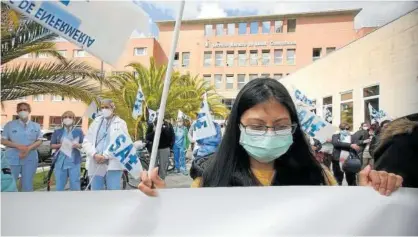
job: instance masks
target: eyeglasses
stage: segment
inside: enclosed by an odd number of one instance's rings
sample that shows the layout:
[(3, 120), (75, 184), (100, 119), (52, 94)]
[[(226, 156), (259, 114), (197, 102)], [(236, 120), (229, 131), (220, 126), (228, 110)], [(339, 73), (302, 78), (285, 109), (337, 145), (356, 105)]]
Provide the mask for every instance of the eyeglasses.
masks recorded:
[(260, 136), (264, 135), (269, 131), (267, 130), (272, 129), (275, 135), (288, 135), (289, 133), (293, 134), (296, 131), (297, 125), (295, 122), (294, 124), (288, 125), (280, 125), (269, 127), (271, 126), (259, 125), (245, 125), (241, 124), (241, 125), (244, 129), (245, 133), (249, 135)]
[(349, 131), (351, 129), (349, 128), (344, 128), (341, 130), (345, 131)]
[(73, 119), (73, 117), (71, 116), (65, 116), (61, 117), (64, 119), (68, 118)]

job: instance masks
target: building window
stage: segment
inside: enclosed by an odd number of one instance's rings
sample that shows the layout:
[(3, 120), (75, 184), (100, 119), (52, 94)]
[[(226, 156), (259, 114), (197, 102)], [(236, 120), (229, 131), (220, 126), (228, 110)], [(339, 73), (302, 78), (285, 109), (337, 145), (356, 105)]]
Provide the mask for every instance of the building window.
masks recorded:
[(43, 52), (37, 54), (37, 58), (48, 58), (49, 56), (49, 54), (45, 53), (41, 53)]
[(173, 66), (176, 67), (179, 65), (179, 52), (175, 52)]
[(268, 73), (265, 73), (261, 74), (261, 77), (264, 78), (269, 78), (270, 76), (270, 74)]
[(27, 101), (27, 96), (24, 96), (22, 97), (15, 99), (18, 101)]
[(216, 74), (214, 75), (215, 81), (215, 88), (217, 89), (221, 89), (222, 87), (222, 75), (218, 74)]
[(296, 64), (295, 63), (296, 55), (296, 49), (287, 49), (287, 64), (292, 65)]
[(234, 85), (234, 75), (226, 75), (226, 89), (233, 89)]
[(223, 35), (224, 33), (224, 24), (216, 24), (216, 35), (219, 36)]
[(147, 54), (147, 48), (143, 47), (138, 47), (140, 48), (134, 48), (134, 56), (146, 56)]
[(247, 32), (247, 23), (239, 23), (238, 30), (239, 35), (245, 35)]
[(258, 74), (249, 74), (249, 79), (250, 81), (256, 79), (258, 76)]
[(57, 50), (57, 51), (62, 57), (66, 57), (67, 51), (68, 50)]
[(222, 103), (230, 110), (232, 109), (235, 99), (222, 99)]
[(212, 53), (211, 51), (207, 51), (205, 52), (204, 53), (204, 66), (207, 67), (211, 66)]
[(269, 65), (270, 61), (270, 50), (262, 50), (262, 65)]
[(279, 73), (280, 74), (274, 74), (273, 78), (274, 76), (274, 79), (279, 80), (283, 77), (283, 74)]
[(245, 78), (245, 74), (238, 74), (237, 78), (238, 82), (238, 88), (239, 90), (243, 88), (244, 87), (246, 83)]
[(227, 51), (227, 60), (226, 58), (227, 62), (227, 66), (230, 67), (234, 66), (234, 51)]
[(71, 102), (81, 102), (81, 100), (79, 99), (71, 98)]
[(281, 49), (275, 49), (274, 52), (274, 64), (282, 64), (283, 60), (283, 50)]
[(111, 75), (112, 73), (112, 76), (119, 76), (124, 74), (126, 72), (124, 71), (112, 71)]
[(21, 56), (20, 58), (32, 58), (33, 56), (31, 53), (30, 54), (26, 54)]
[(341, 123), (346, 123), (349, 125), (351, 130), (353, 129), (353, 96), (352, 91), (349, 92), (341, 93), (341, 110), (340, 108)]
[(215, 54), (215, 66), (223, 66), (223, 51), (216, 51)]
[(203, 26), (205, 27), (205, 36), (212, 36), (213, 26), (211, 24)]
[(287, 32), (289, 33), (291, 32), (295, 32), (296, 30), (296, 19), (288, 19), (287, 22)]
[(212, 84), (211, 81), (211, 75), (203, 75), (204, 82), (205, 82), (207, 86), (210, 86)]
[(315, 61), (319, 59), (320, 59), (321, 55), (322, 48), (313, 48), (313, 61)]
[(275, 29), (275, 33), (282, 33), (283, 31), (283, 21), (279, 20), (280, 21), (275, 21), (275, 27), (274, 25)]
[(30, 120), (37, 123), (41, 126), (42, 129), (43, 125), (43, 122), (44, 116), (31, 115), (31, 116)]
[(74, 50), (74, 57), (88, 57), (88, 53), (86, 51), (82, 50)]
[(327, 55), (335, 51), (336, 49), (336, 47), (327, 47), (326, 49), (326, 53)]
[(239, 59), (238, 65), (241, 66), (246, 66), (246, 51), (239, 51), (238, 54), (238, 61)]
[(60, 128), (62, 125), (62, 117), (60, 116), (50, 116), (49, 121), (49, 129), (53, 130), (57, 128)]
[(183, 52), (182, 55), (182, 67), (187, 67), (185, 68), (189, 67), (190, 59), (190, 52)]
[(369, 108), (369, 104), (374, 110), (379, 111), (379, 104), (380, 86), (376, 85), (374, 86), (367, 87), (363, 89), (364, 107), (364, 122), (373, 123), (377, 121), (372, 121), (371, 118)]
[(228, 35), (234, 35), (235, 33), (235, 23), (230, 23), (226, 26), (228, 27)]
[(250, 53), (250, 65), (254, 66), (257, 65), (258, 65), (258, 51), (256, 50), (251, 50)]
[(271, 23), (270, 21), (266, 21), (262, 22), (262, 33), (264, 34), (268, 34), (270, 33)]
[(34, 95), (33, 97), (33, 101), (37, 102), (44, 101), (44, 95)]
[(19, 118), (19, 116), (17, 115), (13, 115), (12, 118), (12, 120), (18, 120)]
[(52, 101), (56, 102), (60, 102), (64, 101), (64, 97), (60, 95), (53, 95), (52, 97)]
[(332, 114), (333, 110), (332, 103), (332, 96), (327, 97), (323, 98), (323, 117), (328, 123), (332, 124)]
[(251, 22), (250, 25), (250, 34), (258, 34), (259, 23), (257, 22)]

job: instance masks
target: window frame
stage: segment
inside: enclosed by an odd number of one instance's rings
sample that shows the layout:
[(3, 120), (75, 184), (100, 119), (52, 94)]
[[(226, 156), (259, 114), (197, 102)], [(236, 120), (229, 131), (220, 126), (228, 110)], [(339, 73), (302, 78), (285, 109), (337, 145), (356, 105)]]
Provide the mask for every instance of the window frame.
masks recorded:
[[(224, 65), (223, 61), (224, 55), (224, 51), (215, 51), (215, 67), (223, 67)], [(218, 61), (220, 61), (219, 65), (218, 66)], [(217, 55), (220, 55), (220, 57), (217, 57)]]
[[(297, 19), (295, 18), (289, 18), (286, 20), (287, 26), (287, 33), (294, 33), (296, 32), (297, 24)], [(294, 20), (295, 24), (294, 31), (289, 31), (289, 21), (292, 21), (290, 20)]]
[[(134, 50), (134, 56), (147, 56), (147, 47), (135, 47)], [(138, 54), (138, 50), (139, 50), (141, 49), (143, 50), (143, 54)]]
[[(286, 49), (286, 64), (289, 65), (296, 65), (296, 48), (289, 48), (291, 49)], [(289, 58), (288, 54), (289, 56), (288, 52), (293, 50), (294, 51), (293, 62), (294, 63), (289, 63)]]
[[(274, 33), (279, 34), (284, 33), (283, 31), (284, 21), (282, 20), (275, 20), (274, 23)], [(277, 32), (277, 27), (276, 23), (279, 22), (281, 22), (280, 31), (281, 32)]]
[[(190, 66), (190, 59), (191, 53), (189, 52), (182, 52), (182, 60), (181, 58), (182, 63), (182, 67), (187, 68)], [(186, 60), (185, 55), (188, 55), (188, 57)], [(185, 63), (186, 61), (187, 63), (187, 64)]]

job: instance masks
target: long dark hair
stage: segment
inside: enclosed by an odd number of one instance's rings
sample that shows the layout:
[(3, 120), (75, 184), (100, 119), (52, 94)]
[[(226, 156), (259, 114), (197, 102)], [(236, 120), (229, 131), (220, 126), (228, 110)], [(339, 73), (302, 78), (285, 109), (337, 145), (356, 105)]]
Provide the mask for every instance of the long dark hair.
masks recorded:
[(259, 104), (274, 98), (288, 109), (292, 123), (297, 123), (297, 128), (293, 136), (294, 142), (287, 152), (274, 162), (276, 173), (271, 185), (317, 185), (326, 184), (326, 177), (322, 168), (311, 152), (310, 147), (306, 140), (298, 119), (296, 108), (288, 91), (282, 84), (275, 80), (268, 78), (259, 78), (249, 82), (238, 94), (230, 114), (224, 136), (218, 151), (208, 168), (204, 171), (201, 185), (205, 187), (249, 186), (261, 185), (250, 169), (250, 159), (247, 153), (239, 143), (240, 133), (239, 125), (241, 117), (245, 111)]

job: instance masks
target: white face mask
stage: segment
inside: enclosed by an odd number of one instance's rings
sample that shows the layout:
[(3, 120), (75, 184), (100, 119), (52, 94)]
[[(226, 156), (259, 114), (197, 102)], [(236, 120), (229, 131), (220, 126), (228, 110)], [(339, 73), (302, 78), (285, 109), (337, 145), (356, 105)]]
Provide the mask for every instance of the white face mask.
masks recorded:
[(102, 115), (106, 118), (110, 117), (112, 114), (112, 110), (110, 109), (102, 109), (101, 112)]
[(73, 124), (73, 119), (69, 118), (65, 118), (63, 121), (64, 125), (69, 126)]
[(18, 114), (18, 115), (20, 119), (24, 119), (28, 118), (29, 112), (27, 111), (20, 111)]

